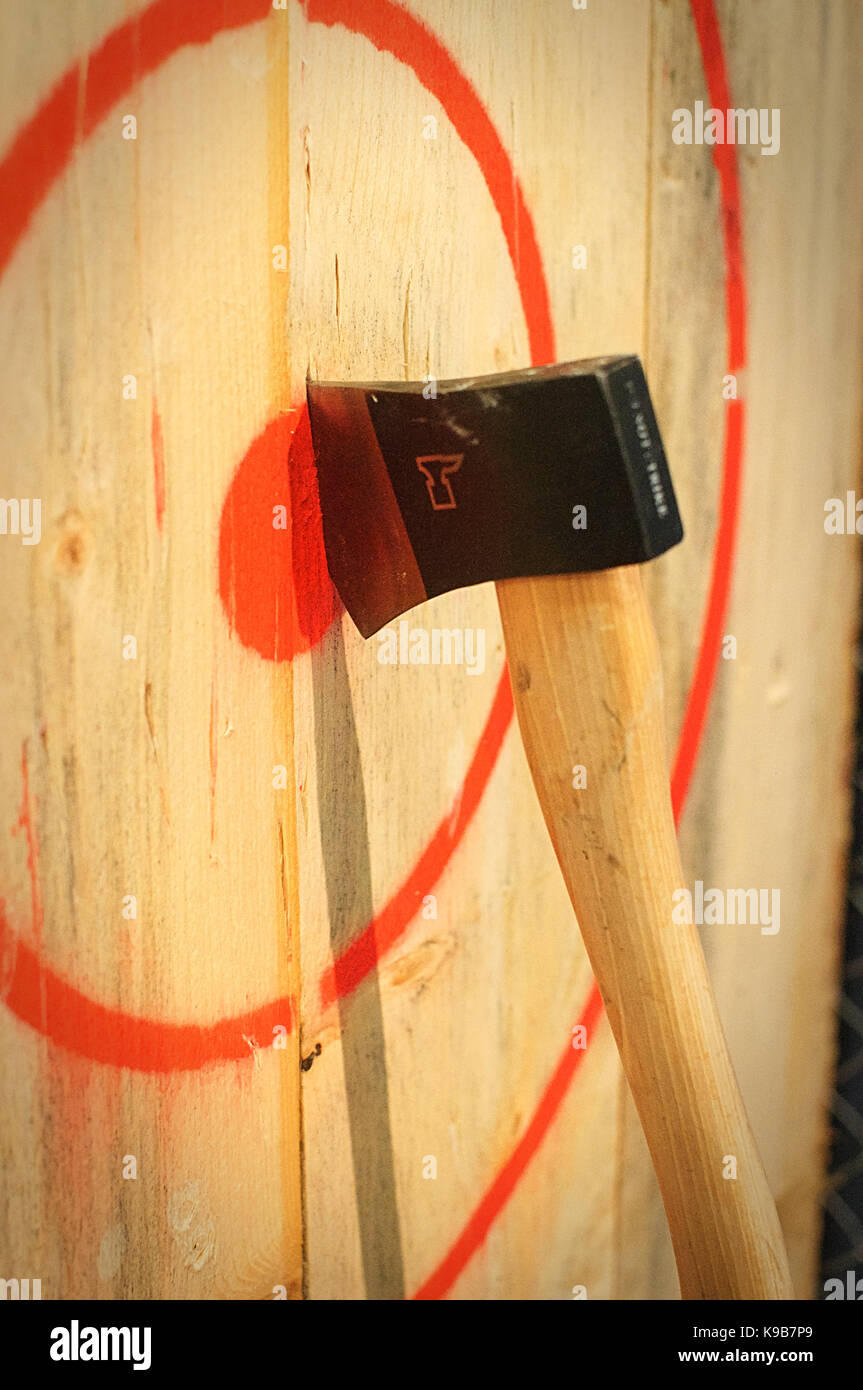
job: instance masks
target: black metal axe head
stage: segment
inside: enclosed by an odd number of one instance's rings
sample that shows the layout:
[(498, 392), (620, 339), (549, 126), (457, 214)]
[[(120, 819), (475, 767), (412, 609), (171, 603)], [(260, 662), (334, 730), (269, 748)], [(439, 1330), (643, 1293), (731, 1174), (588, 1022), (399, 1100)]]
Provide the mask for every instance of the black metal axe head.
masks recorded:
[(652, 559), (681, 540), (683, 532), (662, 444), (639, 358), (629, 354), (436, 383), (306, 383), (329, 571), (346, 608), (365, 637), (421, 601), (461, 587), (491, 580), (604, 569)]

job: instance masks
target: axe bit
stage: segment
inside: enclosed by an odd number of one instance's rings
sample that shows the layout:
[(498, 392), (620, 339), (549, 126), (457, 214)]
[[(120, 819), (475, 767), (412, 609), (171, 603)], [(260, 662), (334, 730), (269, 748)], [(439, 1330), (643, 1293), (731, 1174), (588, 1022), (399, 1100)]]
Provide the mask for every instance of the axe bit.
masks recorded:
[[(659, 654), (638, 565), (678, 543), (683, 533), (669, 472), (640, 360), (630, 354), (437, 383), (306, 383), (329, 570), (348, 612), (366, 638), (424, 599), (491, 579), (496, 585), (516, 712), (532, 777), (650, 1150), (666, 1212), (684, 1299), (785, 1299), (793, 1295), (781, 1228), (733, 1071), (696, 928), (672, 922), (673, 894), (684, 885), (670, 798)], [(586, 787), (573, 788), (572, 764), (586, 767)], [(729, 1156), (735, 1158), (737, 1178), (727, 1178)]]

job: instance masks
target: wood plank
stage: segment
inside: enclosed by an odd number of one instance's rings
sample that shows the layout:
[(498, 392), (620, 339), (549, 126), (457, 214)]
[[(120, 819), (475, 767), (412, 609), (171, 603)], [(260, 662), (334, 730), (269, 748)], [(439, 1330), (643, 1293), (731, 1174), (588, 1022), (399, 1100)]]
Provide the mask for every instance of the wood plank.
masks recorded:
[[(474, 822), (440, 882), (435, 923), (418, 916), (381, 972), (337, 1011), (320, 1011), (317, 982), (329, 956), (333, 926), (310, 905), (324, 895), (306, 890), (302, 931), (304, 1054), (321, 1040), (324, 1051), (303, 1079), (310, 1292), (313, 1297), (392, 1296), (417, 1289), (440, 1262), (516, 1144), (567, 1043), (589, 989), (589, 975), (517, 740), (510, 734)], [(299, 125), (312, 151), (309, 231), (297, 264), (294, 327), (306, 326), (312, 370), (323, 379), (446, 376), (511, 367), (528, 360), (525, 327), (499, 221), (477, 166), (439, 106), (405, 69), (358, 38), (297, 20)], [(562, 357), (628, 349), (640, 343), (645, 249), (646, 135), (614, 144), (624, 164), (614, 183), (602, 178), (609, 130), (637, 135), (646, 101), (647, 17), (641, 6), (583, 17), (559, 7), (446, 6), (423, 7), (423, 16), (471, 79), (515, 160), (544, 254)], [(453, 802), (490, 707), (503, 656), (494, 596), (483, 589), (432, 602), (410, 616), (414, 626), (481, 628), (488, 634), (488, 669), (481, 678), (453, 669), (383, 667), (347, 623), (317, 664), (319, 771), (311, 823), (325, 826), (324, 858), (341, 853), (336, 876), (366, 885), (361, 899), (337, 906), (355, 931), (387, 902)], [(569, 1297), (575, 1284), (602, 1298), (614, 1291), (615, 1112), (590, 1100), (618, 1064), (603, 1030), (552, 1137), (455, 1290), (459, 1297)], [(526, 51), (545, 74), (541, 84), (523, 80)], [(574, 244), (587, 246), (589, 271), (572, 269)], [(432, 114), (438, 123), (436, 140), (422, 139), (423, 118)], [(380, 151), (365, 178), (356, 175), (369, 151)], [(332, 283), (335, 256), (339, 265), (339, 318)], [(437, 1161), (437, 1178), (423, 1178), (424, 1161)], [(584, 127), (598, 132), (595, 140), (570, 138)]]
[[(859, 486), (861, 183), (851, 91), (859, 80), (860, 10), (852, 5), (723, 4), (717, 6), (734, 106), (781, 109), (781, 150), (774, 156), (739, 148), (748, 311), (746, 367), (739, 384), (746, 418), (738, 555), (726, 632), (737, 638), (737, 658), (720, 662), (709, 727), (682, 827), (683, 865), (707, 886), (776, 888), (781, 893), (781, 925), (776, 935), (748, 926), (706, 926), (701, 930), (741, 1086), (780, 1208), (798, 1293), (805, 1298), (815, 1293), (836, 991), (836, 959), (849, 817), (848, 766), (854, 695), (853, 662), (860, 560), (853, 539), (824, 535), (824, 501)], [(706, 96), (687, 6), (655, 6), (653, 180), (648, 364), (682, 493), (688, 543), (659, 564), (653, 583), (669, 682), (669, 717), (679, 727), (687, 678), (695, 659), (692, 595), (701, 601), (716, 526), (726, 347), (722, 331), (723, 268), (718, 259), (719, 192), (709, 147), (674, 146), (669, 140), (670, 112)]]
[[(25, 757), (31, 834), (1, 835), (3, 885), (11, 923), (24, 943), (95, 1003), (145, 1019), (207, 1026), (295, 992), (280, 868), (285, 810), (272, 785), (272, 764), (290, 760), (283, 674), (231, 638), (217, 594), (219, 516), (232, 472), (275, 404), (266, 334), (272, 303), (268, 206), (284, 173), (269, 155), (271, 136), (255, 64), (267, 70), (267, 31), (259, 25), (237, 46), (230, 35), (178, 53), (109, 114), (51, 190), (1, 285), (6, 493), (44, 498), (45, 535), (37, 548), (3, 545), (3, 670), (15, 673), (3, 690), (3, 822), (14, 826), (22, 800), (21, 756)], [(114, 1068), (54, 1046), (3, 1010), (5, 1093), (21, 1095), (2, 1144), (14, 1163), (4, 1264), (43, 1277), (43, 1297), (270, 1297), (277, 1282), (298, 1295), (301, 1281), (297, 1032), (282, 1052), (228, 1029), (236, 1062), (157, 1074)], [(3, 11), (4, 107), (22, 117), (34, 101), (26, 55), (39, 52), (43, 17)], [(93, 39), (70, 24), (54, 50), (54, 73), (80, 56)], [(146, 1048), (146, 1064), (171, 1066), (171, 1042), (160, 1035)], [(79, 1044), (123, 1045), (115, 1020)], [(207, 1048), (194, 1042), (173, 1046), (174, 1061), (197, 1063)], [(122, 139), (121, 115), (137, 115), (138, 140)], [(99, 30), (110, 29), (125, 7), (104, 6)], [(39, 912), (31, 910), (28, 856), (38, 888)], [(164, 455), (164, 516), (159, 526), (160, 450)], [(122, 398), (125, 375), (137, 376), (137, 398)], [(121, 915), (126, 894), (137, 897), (137, 919)], [(137, 659), (123, 659), (124, 637), (137, 638)], [(137, 1158), (137, 1177), (123, 1178), (124, 1155)]]

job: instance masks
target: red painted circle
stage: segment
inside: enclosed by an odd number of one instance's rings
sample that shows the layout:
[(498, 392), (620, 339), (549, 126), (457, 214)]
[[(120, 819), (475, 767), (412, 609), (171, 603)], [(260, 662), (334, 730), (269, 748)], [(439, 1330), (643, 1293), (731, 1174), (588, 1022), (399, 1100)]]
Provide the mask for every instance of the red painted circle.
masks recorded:
[[(0, 204), (8, 214), (0, 223), (0, 276), (40, 203), (72, 158), (79, 129), (85, 139), (131, 87), (187, 44), (205, 43), (219, 33), (270, 15), (269, 0), (158, 0), (113, 31), (83, 64), (77, 61), (58, 81), (47, 100), (20, 130), (0, 165)], [(441, 102), (460, 138), (478, 162), (501, 223), (524, 310), (533, 363), (554, 360), (555, 344), (547, 291), (537, 240), (519, 181), (495, 129), (476, 92), (439, 40), (419, 21), (390, 0), (306, 0), (307, 19), (330, 26), (339, 24), (411, 68), (422, 85)], [(53, 972), (26, 942), (18, 941), (16, 971), (5, 1003), (21, 1018), (67, 1048), (103, 1063), (162, 1072), (246, 1057), (249, 1015), (227, 1019), (208, 1029), (140, 1018), (104, 1008)], [(382, 954), (399, 939), (415, 915), (423, 896), (436, 885), (469, 825), (491, 775), (514, 711), (505, 668), (460, 791), (407, 877), (321, 981), (322, 998), (356, 989)], [(255, 1012), (259, 1029), (293, 1016), (293, 1001), (279, 999)], [(264, 620), (246, 611), (247, 632), (266, 649), (271, 645)], [(0, 910), (0, 934), (12, 931)], [(249, 494), (241, 482), (238, 498)], [(87, 72), (82, 99), (81, 72)]]
[[(82, 62), (73, 63), (18, 134), (0, 164), (0, 277), (48, 190), (72, 159), (77, 139), (85, 140), (125, 93), (185, 45), (208, 43), (216, 34), (266, 18), (271, 12), (270, 0), (158, 0), (119, 26)], [(305, 0), (308, 19), (328, 25), (340, 24), (411, 67), (424, 87), (439, 99), (458, 134), (477, 160), (501, 221), (527, 321), (532, 362), (537, 364), (555, 359), (554, 336), (538, 245), (519, 182), (481, 101), (446, 49), (422, 23), (390, 0)], [(59, 1045), (95, 1061), (135, 1069), (164, 1072), (249, 1056), (245, 1037), (293, 1019), (293, 1000), (278, 999), (251, 1014), (226, 1019), (206, 1028), (140, 1018), (99, 1005), (48, 968), (37, 951), (16, 937), (0, 900), (0, 956), (13, 959), (4, 1000), (13, 1013)], [(404, 931), (425, 893), (437, 882), (468, 826), (488, 781), (514, 710), (505, 670), (453, 812), (442, 821), (411, 874), (322, 982), (322, 995), (352, 990)], [(676, 814), (680, 813), (696, 761), (718, 663), (719, 640), (731, 585), (739, 505), (744, 411), (742, 400), (728, 403), (718, 529), (700, 645), (675, 761), (672, 788)], [(567, 1046), (524, 1133), (448, 1253), (415, 1297), (440, 1298), (449, 1290), (487, 1234), (549, 1128), (584, 1054)], [(725, 256), (729, 372), (745, 363), (745, 289), (738, 178), (734, 146), (712, 149), (720, 181)], [(712, 104), (725, 110), (731, 103), (714, 0), (691, 0)], [(264, 618), (235, 610), (234, 618), (267, 649)], [(291, 640), (314, 640), (315, 621), (297, 615), (283, 648), (287, 652)], [(580, 1016), (591, 1035), (602, 1011), (595, 985)], [(240, 534), (234, 517), (232, 545), (236, 551)], [(240, 483), (235, 506), (243, 506), (244, 482)], [(306, 550), (314, 552), (310, 533)]]

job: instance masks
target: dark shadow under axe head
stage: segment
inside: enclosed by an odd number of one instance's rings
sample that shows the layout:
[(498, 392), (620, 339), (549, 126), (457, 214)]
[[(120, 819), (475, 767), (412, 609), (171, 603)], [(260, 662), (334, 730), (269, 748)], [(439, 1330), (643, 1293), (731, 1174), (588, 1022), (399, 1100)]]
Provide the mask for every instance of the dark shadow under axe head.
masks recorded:
[(436, 383), (306, 383), (329, 571), (348, 612), (366, 638), (413, 605), (451, 590), (489, 580), (605, 569), (649, 560), (681, 541), (683, 532), (667, 464), (640, 360), (628, 354)]

